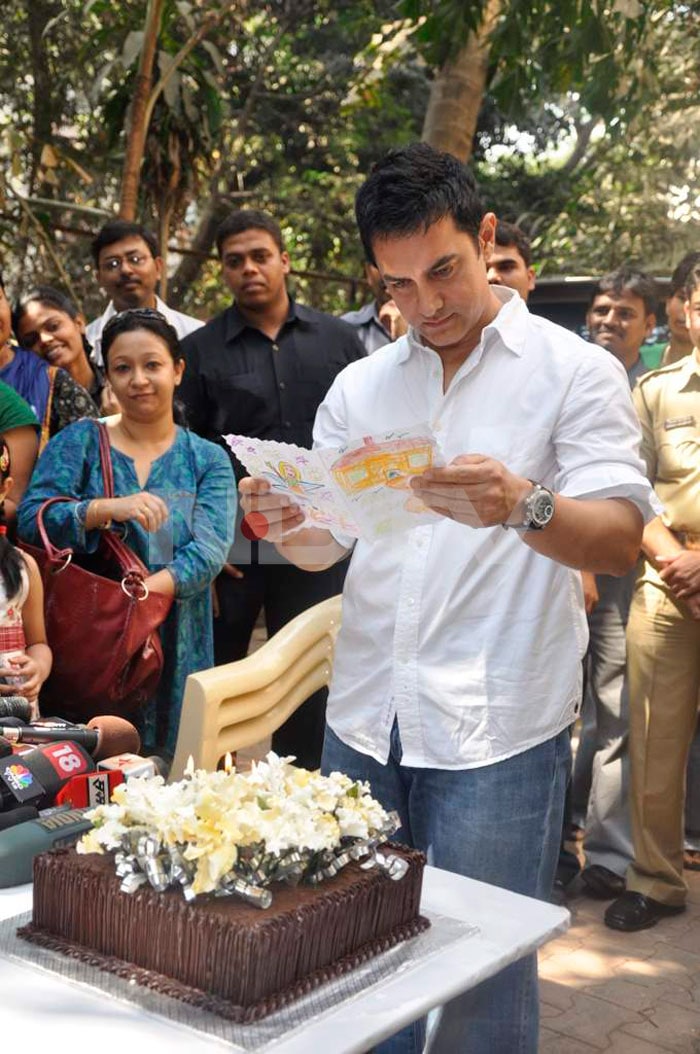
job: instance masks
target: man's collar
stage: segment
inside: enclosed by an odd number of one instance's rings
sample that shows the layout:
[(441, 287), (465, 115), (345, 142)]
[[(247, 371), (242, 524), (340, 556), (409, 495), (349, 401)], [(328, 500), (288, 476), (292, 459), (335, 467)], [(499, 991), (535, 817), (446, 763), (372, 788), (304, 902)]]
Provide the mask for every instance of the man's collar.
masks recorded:
[[(105, 324), (118, 312), (113, 300), (110, 300), (102, 316), (103, 323)], [(159, 312), (168, 318), (170, 313), (170, 310), (166, 304), (156, 295), (155, 300), (155, 310)]]
[[(526, 325), (528, 310), (524, 302), (516, 292), (506, 287), (492, 286), (491, 289), (501, 303), (501, 307), (492, 321), (484, 327), (480, 343), (485, 347), (494, 339), (498, 340), (510, 351), (518, 356), (522, 356), (526, 337)], [(397, 355), (397, 362), (405, 362), (413, 352), (421, 351), (428, 346), (414, 327), (409, 327), (407, 338)]]
[(363, 325), (373, 321), (380, 325), (377, 302), (374, 300), (365, 304), (355, 311), (347, 313), (352, 316), (354, 325)]
[[(245, 318), (235, 301), (227, 311), (225, 339), (227, 341), (236, 339), (244, 329), (249, 328), (261, 333), (259, 328)], [(282, 328), (291, 322), (308, 322), (312, 320), (312, 312), (302, 304), (298, 304), (289, 296), (288, 312)]]

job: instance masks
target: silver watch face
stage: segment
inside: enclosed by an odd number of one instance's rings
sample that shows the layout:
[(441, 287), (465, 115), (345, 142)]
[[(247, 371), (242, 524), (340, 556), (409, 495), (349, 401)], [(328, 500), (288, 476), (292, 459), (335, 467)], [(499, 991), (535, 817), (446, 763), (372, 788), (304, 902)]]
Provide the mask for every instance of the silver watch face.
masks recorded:
[(543, 528), (550, 522), (554, 514), (554, 506), (553, 497), (550, 492), (543, 488), (535, 492), (528, 501), (528, 511), (531, 524), (537, 528)]

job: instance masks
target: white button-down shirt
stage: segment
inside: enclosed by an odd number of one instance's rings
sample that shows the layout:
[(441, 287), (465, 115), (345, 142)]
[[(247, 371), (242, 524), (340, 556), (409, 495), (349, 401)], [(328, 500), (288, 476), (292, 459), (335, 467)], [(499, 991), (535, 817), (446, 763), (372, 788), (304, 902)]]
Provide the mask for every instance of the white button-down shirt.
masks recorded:
[[(588, 642), (580, 574), (531, 550), (515, 531), (496, 527), (475, 529), (444, 518), (385, 540), (356, 542), (344, 590), (342, 621), (327, 712), (328, 724), (347, 745), (386, 763), (393, 717), (398, 719), (405, 765), (449, 769), (476, 767), (510, 757), (557, 734), (574, 720), (581, 694), (581, 660)], [(439, 439), (446, 462), (466, 452), (495, 457), (516, 474), (540, 482), (562, 496), (586, 498), (625, 497), (638, 504), (647, 522), (659, 511), (638, 453), (640, 432), (625, 371), (612, 354), (539, 317), (530, 315), (523, 301), (509, 290), (495, 290), (504, 305), (444, 392), (441, 358), (413, 333), (349, 366), (337, 377), (316, 417), (314, 445), (335, 447), (361, 437), (428, 422)], [(346, 546), (353, 539), (337, 537)]]
[[(102, 333), (107, 322), (117, 313), (113, 301), (110, 301), (104, 313), (98, 318), (89, 323), (86, 329), (86, 337), (92, 349), (91, 358), (99, 365), (104, 365), (101, 347)], [(205, 324), (196, 318), (174, 310), (158, 297), (156, 297), (156, 308), (175, 329), (180, 340)]]

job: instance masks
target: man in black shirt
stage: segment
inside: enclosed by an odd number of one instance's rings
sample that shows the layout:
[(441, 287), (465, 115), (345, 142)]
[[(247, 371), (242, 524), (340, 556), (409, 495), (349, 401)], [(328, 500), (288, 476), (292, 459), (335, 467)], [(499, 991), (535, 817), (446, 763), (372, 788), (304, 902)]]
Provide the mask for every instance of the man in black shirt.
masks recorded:
[[(221, 434), (234, 433), (311, 447), (314, 416), (336, 375), (349, 363), (364, 356), (365, 351), (350, 325), (292, 301), (285, 286), (290, 264), (277, 223), (267, 213), (239, 209), (222, 223), (217, 233), (217, 246), (222, 263), (224, 280), (234, 297), (233, 304), (182, 342), (187, 364), (180, 390), (191, 429), (206, 438), (221, 442)], [(218, 615), (214, 622), (215, 657), (218, 664), (245, 657), (260, 608), (264, 606), (268, 635), (272, 635), (299, 612), (341, 591), (345, 572), (343, 565), (318, 573), (305, 572), (283, 561), (271, 544), (246, 540), (238, 525), (230, 562), (217, 580)], [(319, 764), (324, 731), (325, 691), (314, 694), (273, 737), (273, 748), (280, 754), (294, 754), (304, 767), (315, 768)], [(238, 478), (246, 473), (234, 462)]]

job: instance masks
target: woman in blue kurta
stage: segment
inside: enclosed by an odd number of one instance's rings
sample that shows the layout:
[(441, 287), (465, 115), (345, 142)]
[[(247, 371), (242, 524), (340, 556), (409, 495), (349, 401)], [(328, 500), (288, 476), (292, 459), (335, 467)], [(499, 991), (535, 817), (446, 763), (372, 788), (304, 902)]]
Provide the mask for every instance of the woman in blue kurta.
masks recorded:
[[(145, 582), (151, 590), (175, 596), (171, 612), (160, 630), (166, 664), (157, 694), (137, 720), (145, 747), (166, 755), (174, 754), (185, 681), (188, 674), (213, 665), (211, 583), (222, 568), (232, 541), (236, 498), (235, 484), (229, 458), (221, 448), (174, 424), (173, 396), (185, 368), (176, 333), (159, 313), (138, 309), (117, 314), (104, 329), (102, 348), (108, 377), (123, 412), (106, 420), (111, 446), (115, 499), (104, 499), (96, 422), (84, 420), (67, 427), (50, 441), (40, 459), (18, 513), (19, 536), (39, 545), (36, 516), (45, 499), (57, 495), (74, 497), (76, 502), (51, 505), (44, 518), (52, 542), (59, 547), (69, 546), (80, 552), (93, 552), (98, 548), (100, 530), (116, 523), (124, 525), (127, 541), (151, 572)], [(85, 626), (85, 642), (89, 649), (90, 627)]]

